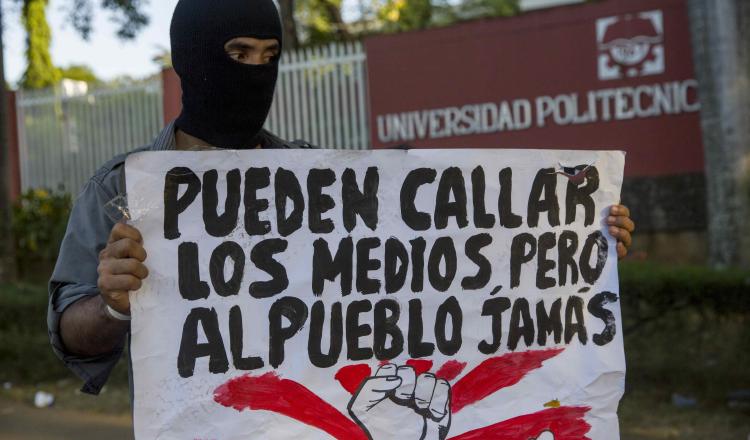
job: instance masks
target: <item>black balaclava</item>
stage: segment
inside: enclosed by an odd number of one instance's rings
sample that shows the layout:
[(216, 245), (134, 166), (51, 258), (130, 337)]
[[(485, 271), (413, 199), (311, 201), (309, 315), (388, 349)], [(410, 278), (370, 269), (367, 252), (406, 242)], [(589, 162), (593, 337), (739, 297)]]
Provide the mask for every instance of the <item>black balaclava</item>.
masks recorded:
[(225, 45), (229, 40), (239, 37), (251, 37), (261, 39), (276, 39), (282, 43), (282, 30), (279, 15), (273, 0), (180, 0), (177, 5), (172, 20), (170, 33), (173, 65), (181, 80), (183, 109), (176, 122), (176, 127), (217, 147), (243, 149), (257, 147), (259, 134), (267, 117), (273, 98), (278, 72), (279, 55), (267, 65), (246, 65), (231, 59), (225, 51)]

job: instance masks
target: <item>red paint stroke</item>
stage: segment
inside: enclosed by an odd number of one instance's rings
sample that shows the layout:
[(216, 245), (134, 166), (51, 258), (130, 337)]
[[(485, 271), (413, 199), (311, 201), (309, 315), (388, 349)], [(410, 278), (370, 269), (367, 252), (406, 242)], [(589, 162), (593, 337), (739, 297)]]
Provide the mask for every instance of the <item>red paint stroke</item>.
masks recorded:
[(430, 371), (433, 365), (433, 360), (415, 359), (410, 359), (406, 361), (406, 365), (410, 366), (414, 369), (417, 376), (426, 372)]
[(453, 380), (463, 371), (467, 364), (466, 362), (461, 362), (454, 360), (449, 360), (439, 368), (435, 375), (439, 378), (449, 381)]
[(485, 360), (455, 383), (452, 388), (452, 399), (451, 407), (454, 414), (459, 412), (466, 406), (483, 399), (501, 389), (516, 384), (530, 371), (540, 368), (543, 362), (562, 352), (565, 348), (541, 350), (511, 353)]
[(390, 360), (384, 360), (386, 359), (379, 361), (378, 365), (381, 366), (382, 366), (386, 365), (390, 363)]
[(503, 421), (492, 425), (467, 432), (451, 438), (448, 440), (483, 440), (487, 439), (500, 440), (524, 440), (535, 439), (545, 431), (550, 431), (554, 436), (555, 440), (591, 440), (584, 435), (590, 430), (591, 426), (585, 421), (584, 416), (591, 409), (587, 407), (559, 407), (544, 410), (536, 413), (524, 415)]
[(342, 386), (345, 389), (351, 394), (357, 391), (357, 390), (363, 381), (372, 374), (370, 366), (366, 364), (357, 364), (345, 366), (338, 370), (334, 377)]
[(275, 373), (271, 372), (257, 377), (246, 375), (231, 379), (214, 390), (214, 400), (221, 405), (241, 411), (245, 409), (258, 410), (265, 410), (275, 412), (322, 430), (338, 440), (367, 440), (365, 433), (350, 419), (302, 385), (294, 381), (279, 378)]

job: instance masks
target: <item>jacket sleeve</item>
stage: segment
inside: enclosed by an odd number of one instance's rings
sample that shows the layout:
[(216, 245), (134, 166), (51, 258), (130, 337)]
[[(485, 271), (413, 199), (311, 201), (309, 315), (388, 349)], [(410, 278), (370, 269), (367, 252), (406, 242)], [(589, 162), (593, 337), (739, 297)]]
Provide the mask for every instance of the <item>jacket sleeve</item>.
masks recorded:
[(113, 352), (93, 357), (79, 356), (69, 352), (65, 347), (60, 336), (60, 320), (63, 313), (70, 305), (83, 298), (99, 295), (97, 281), (98, 254), (105, 246), (114, 221), (107, 217), (104, 208), (105, 204), (111, 200), (117, 191), (114, 185), (107, 185), (103, 177), (98, 175), (89, 180), (74, 203), (53, 274), (49, 284), (48, 330), (53, 350), (66, 366), (85, 382), (82, 391), (97, 395), (106, 382), (112, 370), (121, 356), (125, 342), (125, 337)]

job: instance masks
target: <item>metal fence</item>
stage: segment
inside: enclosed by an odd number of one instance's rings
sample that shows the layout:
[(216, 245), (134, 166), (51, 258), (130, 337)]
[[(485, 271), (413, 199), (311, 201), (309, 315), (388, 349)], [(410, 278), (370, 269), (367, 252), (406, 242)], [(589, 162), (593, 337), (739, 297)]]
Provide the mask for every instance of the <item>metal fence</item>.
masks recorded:
[(154, 81), (149, 83), (91, 90), (60, 87), (53, 90), (33, 91), (19, 91), (17, 97), (17, 111), (19, 134), (19, 153), (22, 189), (44, 187), (76, 193), (100, 166), (113, 157), (151, 142), (163, 124), (162, 91), (161, 81)]
[[(162, 83), (158, 80), (151, 83), (91, 90), (59, 87), (54, 90), (34, 91), (19, 91), (17, 104), (21, 177), (23, 190), (41, 187), (77, 192), (98, 167), (114, 156), (151, 142), (163, 125)], [(275, 99), (265, 127), (286, 140), (303, 139), (315, 145), (328, 148), (367, 149), (369, 144), (369, 122), (364, 51), (360, 43), (346, 43), (285, 53), (280, 68)]]
[(370, 144), (367, 95), (366, 56), (361, 43), (347, 43), (285, 52), (282, 58), (275, 99), (270, 112), (266, 128), (285, 139), (302, 139), (321, 147), (345, 149), (368, 149)]

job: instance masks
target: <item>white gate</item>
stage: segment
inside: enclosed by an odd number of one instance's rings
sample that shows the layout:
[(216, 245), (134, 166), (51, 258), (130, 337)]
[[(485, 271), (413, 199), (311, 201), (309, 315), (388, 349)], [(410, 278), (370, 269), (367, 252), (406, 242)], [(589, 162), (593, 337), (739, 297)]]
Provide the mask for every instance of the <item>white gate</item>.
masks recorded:
[(370, 143), (367, 92), (366, 56), (360, 43), (345, 43), (285, 52), (282, 57), (275, 99), (265, 127), (282, 138), (290, 140), (301, 139), (321, 147), (344, 149), (368, 149)]
[(23, 190), (43, 187), (76, 193), (101, 165), (115, 156), (151, 142), (158, 133), (163, 124), (162, 95), (161, 80), (145, 83), (113, 88), (102, 88), (90, 90), (83, 84), (66, 84), (62, 87), (38, 91), (19, 91), (17, 95), (17, 108), (19, 135), (19, 154), (22, 185)]
[[(157, 80), (149, 83), (89, 90), (86, 85), (68, 83), (54, 89), (38, 91), (19, 91), (17, 97), (20, 161), (23, 190), (43, 187), (76, 193), (96, 169), (112, 157), (152, 142), (163, 125), (162, 83)], [(285, 52), (282, 58), (275, 99), (265, 127), (282, 138), (290, 140), (302, 139), (320, 147), (346, 149), (368, 149), (370, 144), (367, 89), (366, 58), (361, 43), (345, 43)]]

